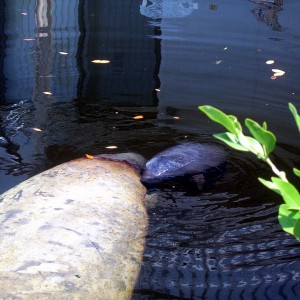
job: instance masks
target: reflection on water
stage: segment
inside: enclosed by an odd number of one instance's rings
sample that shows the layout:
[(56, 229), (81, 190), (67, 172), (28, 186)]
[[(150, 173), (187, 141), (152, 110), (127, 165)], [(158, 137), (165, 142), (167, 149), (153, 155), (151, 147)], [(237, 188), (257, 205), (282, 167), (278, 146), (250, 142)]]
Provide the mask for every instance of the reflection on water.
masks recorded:
[[(147, 0), (121, 1), (117, 0), (91, 1), (76, 0), (56, 1), (30, 0), (1, 1), (0, 9), (0, 193), (31, 176), (54, 165), (88, 153), (134, 151), (148, 158), (165, 148), (182, 141), (215, 142), (210, 134), (221, 129), (210, 122), (196, 109), (199, 104), (212, 104), (240, 117), (248, 116), (269, 122), (269, 128), (278, 135), (279, 143), (275, 155), (276, 164), (287, 170), (300, 164), (298, 134), (287, 108), (287, 102), (292, 101), (299, 107), (299, 94), (300, 70), (299, 53), (300, 3), (288, 1), (245, 1)], [(270, 173), (263, 164), (249, 155), (232, 152), (225, 177), (206, 191), (193, 193), (183, 186), (170, 186), (158, 191), (157, 207), (149, 209), (150, 225), (145, 256), (134, 299), (240, 299), (296, 299), (300, 297), (299, 275), (299, 244), (280, 230), (276, 217), (278, 198), (258, 185), (257, 176), (268, 178)], [(272, 80), (272, 68), (286, 71), (285, 75)], [(108, 64), (93, 64), (92, 60), (109, 60)], [(111, 145), (118, 146), (117, 150), (105, 149)], [(273, 65), (266, 65), (267, 60), (275, 60)], [(143, 115), (143, 119), (133, 119), (137, 115)]]
[(265, 1), (250, 0), (254, 2), (258, 3), (258, 7), (252, 10), (252, 13), (256, 16), (258, 20), (270, 26), (273, 30), (279, 31), (283, 30), (278, 20), (278, 13), (282, 10), (283, 0), (269, 1), (271, 2)]
[[(132, 299), (296, 299), (299, 295), (299, 257), (300, 251), (297, 242), (283, 234), (276, 224), (273, 217), (276, 213), (276, 208), (270, 203), (260, 203), (249, 205), (250, 199), (226, 193), (204, 194), (195, 198), (179, 193), (161, 191), (160, 200), (157, 207), (150, 212), (150, 229), (144, 261), (140, 278), (136, 286), (136, 294)], [(150, 290), (153, 298), (146, 297)], [(144, 298), (139, 295), (144, 294)]]
[(192, 14), (193, 10), (198, 8), (198, 4), (196, 1), (192, 0), (144, 0), (140, 6), (140, 12), (141, 14), (153, 19), (178, 18), (183, 18), (188, 16)]

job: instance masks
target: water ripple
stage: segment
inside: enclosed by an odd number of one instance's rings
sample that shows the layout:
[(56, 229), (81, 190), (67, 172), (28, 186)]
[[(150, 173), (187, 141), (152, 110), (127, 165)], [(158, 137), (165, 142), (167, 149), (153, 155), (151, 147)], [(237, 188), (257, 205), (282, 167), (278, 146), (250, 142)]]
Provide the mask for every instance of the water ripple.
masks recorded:
[[(189, 196), (184, 192), (173, 192), (170, 198), (170, 191), (157, 191), (159, 198), (157, 207), (149, 210), (150, 222), (149, 234), (147, 238), (147, 246), (139, 279), (133, 299), (254, 299), (297, 299), (300, 295), (299, 281), (300, 277), (300, 247), (293, 237), (282, 232), (278, 225), (276, 217), (277, 209), (276, 205), (270, 203), (248, 205), (252, 198), (226, 193), (207, 193), (196, 196)], [(146, 295), (147, 290), (153, 292)]]

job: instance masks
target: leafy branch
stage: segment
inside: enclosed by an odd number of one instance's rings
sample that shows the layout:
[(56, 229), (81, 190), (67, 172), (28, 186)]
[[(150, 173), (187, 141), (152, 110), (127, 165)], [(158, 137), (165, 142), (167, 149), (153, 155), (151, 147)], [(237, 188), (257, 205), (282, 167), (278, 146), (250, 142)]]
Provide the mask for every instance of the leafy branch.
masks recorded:
[[(276, 145), (276, 138), (274, 134), (268, 130), (266, 121), (261, 125), (249, 118), (244, 121), (252, 136), (245, 135), (241, 124), (235, 116), (226, 114), (213, 106), (206, 105), (197, 107), (203, 112), (213, 121), (225, 127), (228, 131), (223, 133), (214, 134), (213, 136), (227, 144), (229, 146), (237, 150), (251, 152), (270, 166), (273, 172), (277, 176), (271, 177), (271, 181), (260, 178), (258, 178), (260, 182), (268, 188), (281, 195), (283, 199), (284, 203), (280, 205), (279, 210), (278, 219), (280, 224), (285, 231), (295, 236), (300, 242), (300, 194), (294, 185), (288, 181), (285, 172), (278, 169), (269, 157)], [(299, 131), (300, 133), (300, 117), (295, 106), (291, 103), (289, 103), (289, 108), (294, 118)], [(300, 177), (300, 170), (294, 168), (293, 171), (296, 176)]]

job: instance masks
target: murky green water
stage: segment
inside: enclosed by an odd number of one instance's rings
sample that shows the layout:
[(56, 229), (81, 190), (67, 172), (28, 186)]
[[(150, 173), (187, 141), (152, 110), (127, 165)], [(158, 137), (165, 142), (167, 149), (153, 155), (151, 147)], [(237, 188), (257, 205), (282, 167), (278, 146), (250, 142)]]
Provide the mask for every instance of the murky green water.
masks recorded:
[[(135, 151), (149, 158), (159, 151), (182, 141), (216, 142), (210, 134), (221, 130), (197, 110), (197, 105), (212, 104), (242, 118), (249, 116), (259, 121), (266, 120), (270, 129), (277, 134), (279, 142), (274, 157), (277, 164), (288, 171), (291, 166), (299, 165), (299, 136), (287, 107), (287, 102), (293, 102), (300, 110), (300, 64), (299, 60), (300, 36), (300, 4), (296, 1), (285, 1), (276, 5), (265, 1), (199, 1), (195, 0), (125, 1), (83, 1), (79, 0), (57, 1), (9, 0), (0, 4), (0, 193), (38, 172), (87, 153)], [(154, 191), (159, 195), (156, 207), (149, 209), (150, 225), (143, 265), (133, 299), (298, 299), (300, 295), (300, 246), (292, 237), (282, 232), (277, 222), (277, 208), (280, 198), (263, 188), (257, 181), (257, 176), (268, 178), (271, 174), (264, 164), (249, 155), (231, 151), (224, 177), (202, 193), (188, 190), (179, 184)], [(281, 69), (285, 74), (274, 79), (273, 69)], [(91, 62), (94, 60), (109, 60), (107, 64)], [(265, 64), (270, 60), (275, 60), (272, 65)], [(141, 114), (143, 119), (133, 119)], [(107, 150), (106, 146), (118, 146)]]

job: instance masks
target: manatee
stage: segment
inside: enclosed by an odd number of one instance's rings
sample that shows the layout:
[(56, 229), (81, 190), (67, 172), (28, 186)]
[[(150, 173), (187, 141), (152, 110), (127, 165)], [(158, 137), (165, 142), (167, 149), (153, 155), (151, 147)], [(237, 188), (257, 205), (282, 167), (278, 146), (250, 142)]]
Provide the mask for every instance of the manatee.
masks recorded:
[[(140, 175), (138, 171), (144, 162), (140, 156), (130, 155), (118, 155), (116, 161), (109, 155), (77, 159), (60, 165), (36, 175), (4, 193), (0, 197), (0, 299), (131, 299), (133, 288), (139, 272), (144, 249), (148, 220), (144, 202), (146, 188), (140, 183)], [(134, 168), (128, 162), (133, 163)]]
[(169, 148), (157, 154), (146, 163), (142, 173), (142, 177), (141, 181), (146, 185), (154, 185), (160, 182), (182, 176), (191, 176), (205, 173), (212, 169), (219, 169), (219, 166), (223, 164), (228, 156), (227, 152), (218, 146), (206, 143), (184, 143)]
[(114, 161), (125, 162), (129, 163), (130, 165), (140, 173), (141, 173), (142, 170), (146, 162), (146, 159), (141, 155), (136, 153), (128, 152), (129, 153), (125, 153), (105, 154), (99, 154), (94, 157), (97, 158), (103, 158)]

